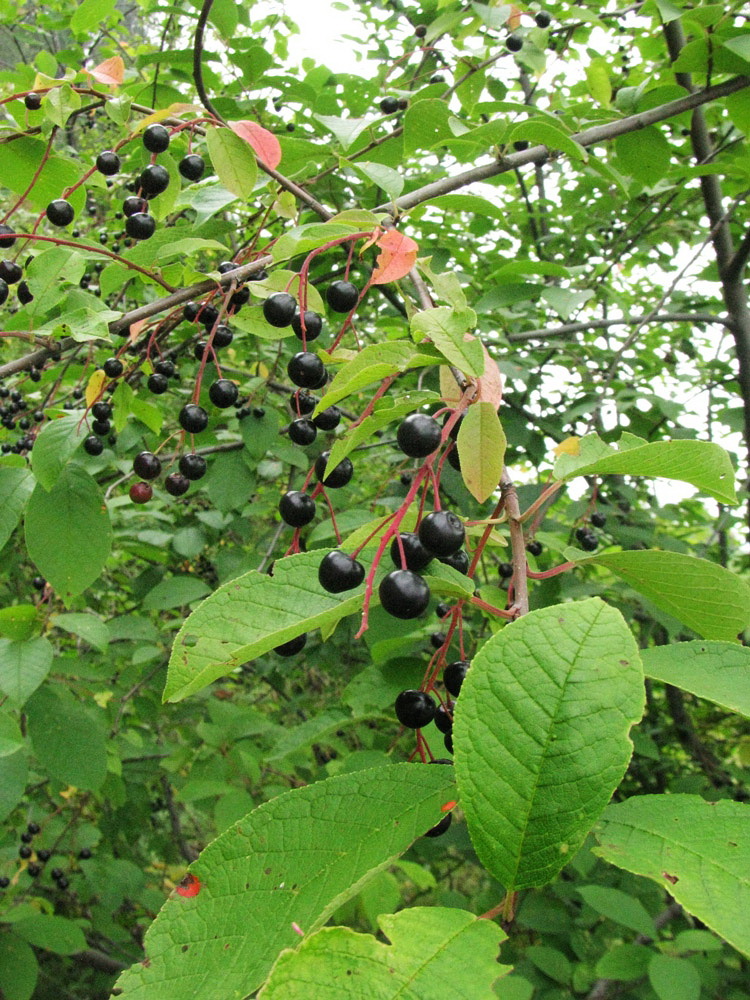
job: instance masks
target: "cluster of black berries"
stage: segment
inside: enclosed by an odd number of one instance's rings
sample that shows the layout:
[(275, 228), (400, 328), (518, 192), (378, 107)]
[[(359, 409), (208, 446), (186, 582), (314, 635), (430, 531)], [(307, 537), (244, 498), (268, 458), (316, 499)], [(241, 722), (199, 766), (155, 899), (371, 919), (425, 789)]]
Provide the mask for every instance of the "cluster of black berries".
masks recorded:
[[(31, 845), (35, 837), (40, 833), (41, 829), (38, 823), (32, 821), (28, 823), (26, 830), (20, 836), (21, 844), (17, 853), (21, 859), (28, 861), (26, 870), (30, 877), (37, 878), (41, 875), (43, 867), (52, 855), (52, 851), (45, 848), (33, 849)], [(66, 889), (69, 885), (69, 880), (61, 868), (53, 868), (50, 874), (60, 890)], [(92, 851), (88, 848), (82, 848), (78, 854), (78, 859), (85, 860), (92, 858)], [(5, 889), (10, 885), (10, 879), (3, 875), (0, 879), (0, 888)]]
[[(597, 549), (599, 541), (597, 534), (587, 526), (582, 526), (576, 529), (575, 536), (577, 541), (582, 549), (588, 552), (592, 552)], [(591, 523), (594, 527), (603, 528), (606, 522), (606, 516), (599, 512), (593, 512), (590, 518)]]
[[(149, 451), (142, 451), (133, 460), (133, 470), (141, 481), (133, 484), (130, 489), (129, 494), (132, 501), (140, 504), (148, 502), (154, 494), (150, 481), (155, 480), (161, 473), (162, 463), (156, 455)], [(167, 475), (164, 482), (164, 487), (169, 494), (176, 497), (181, 496), (189, 489), (191, 480), (202, 478), (206, 470), (206, 463), (202, 456), (195, 454), (186, 454), (180, 457), (179, 472), (173, 472)]]
[[(21, 307), (28, 304), (35, 299), (27, 283), (23, 278), (23, 267), (16, 261), (4, 259), (0, 262), (0, 306), (7, 301), (10, 291), (10, 286), (16, 285), (16, 296)], [(13, 234), (15, 229), (3, 223), (0, 227), (0, 248), (11, 248), (15, 243), (17, 238)], [(34, 381), (38, 381), (42, 377), (37, 370), (33, 375), (29, 372), (29, 377)], [(27, 265), (34, 257), (30, 257), (26, 261)]]
[[(33, 448), (35, 434), (34, 425), (43, 420), (44, 414), (40, 409), (28, 414), (28, 402), (18, 388), (10, 389), (4, 385), (0, 385), (0, 425), (8, 430), (18, 429), (23, 433), (15, 443), (4, 442), (1, 449), (3, 454), (26, 454)], [(38, 381), (39, 372), (33, 381)]]
[[(506, 39), (506, 45), (509, 51), (515, 53), (520, 51), (523, 46), (523, 39), (520, 35), (514, 34), (509, 34)], [(545, 11), (539, 11), (533, 16), (537, 27), (544, 29), (548, 27), (551, 23), (551, 15)]]

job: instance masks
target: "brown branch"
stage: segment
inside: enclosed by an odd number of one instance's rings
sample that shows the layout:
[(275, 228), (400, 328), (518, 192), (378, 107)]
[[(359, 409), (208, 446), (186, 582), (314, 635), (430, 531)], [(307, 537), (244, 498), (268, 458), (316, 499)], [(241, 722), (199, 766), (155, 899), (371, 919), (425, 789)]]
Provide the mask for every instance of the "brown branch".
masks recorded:
[(516, 489), (508, 471), (504, 467), (500, 484), (501, 490), (501, 500), (507, 513), (512, 554), (514, 594), (513, 610), (520, 616), (528, 613), (529, 606), (525, 544), (519, 504)]
[(179, 813), (175, 804), (172, 789), (167, 776), (163, 775), (161, 781), (166, 806), (169, 817), (173, 838), (178, 847), (183, 858), (189, 863), (193, 862), (199, 857), (199, 852), (189, 845), (185, 839), (181, 824)]
[(116, 974), (125, 970), (129, 965), (116, 959), (97, 949), (89, 948), (78, 953), (73, 956), (74, 960), (78, 963), (105, 973)]
[(529, 340), (553, 338), (593, 329), (607, 329), (614, 326), (638, 326), (646, 323), (663, 322), (685, 322), (722, 325), (731, 330), (734, 324), (730, 318), (717, 316), (709, 313), (660, 313), (655, 315), (646, 314), (641, 316), (586, 321), (564, 324), (559, 326), (507, 334), (507, 339), (511, 342), (521, 342)]
[(742, 240), (728, 263), (723, 270), (721, 276), (723, 282), (730, 284), (737, 282), (741, 280), (744, 268), (750, 258), (750, 228), (748, 228)]

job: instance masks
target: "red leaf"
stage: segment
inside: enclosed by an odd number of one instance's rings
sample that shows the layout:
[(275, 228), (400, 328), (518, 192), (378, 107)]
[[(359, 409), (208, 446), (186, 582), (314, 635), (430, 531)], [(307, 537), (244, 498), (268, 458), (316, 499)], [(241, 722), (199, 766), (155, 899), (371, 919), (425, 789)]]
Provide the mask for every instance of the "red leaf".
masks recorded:
[(393, 228), (386, 232), (376, 241), (376, 245), (381, 249), (371, 280), (371, 284), (382, 284), (397, 280), (406, 276), (415, 264), (419, 245), (412, 239), (403, 235)]
[(191, 874), (187, 874), (181, 881), (176, 888), (176, 892), (181, 896), (185, 898), (190, 898), (198, 895), (201, 889), (201, 882), (197, 877)]
[(264, 164), (273, 169), (277, 167), (282, 157), (281, 148), (277, 137), (271, 132), (254, 122), (245, 120), (241, 121), (229, 121), (228, 125), (236, 134), (250, 145), (258, 157)]
[(122, 84), (124, 77), (124, 60), (119, 56), (114, 56), (104, 61), (92, 69), (84, 71), (100, 83), (113, 85), (116, 86)]

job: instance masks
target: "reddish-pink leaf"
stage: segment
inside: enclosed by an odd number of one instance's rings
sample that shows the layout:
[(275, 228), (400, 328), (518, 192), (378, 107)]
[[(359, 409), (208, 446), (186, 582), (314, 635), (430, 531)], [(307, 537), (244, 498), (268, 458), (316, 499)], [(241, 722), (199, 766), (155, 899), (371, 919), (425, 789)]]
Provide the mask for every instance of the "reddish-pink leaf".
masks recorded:
[(415, 264), (419, 245), (414, 240), (393, 229), (389, 229), (375, 242), (381, 251), (378, 257), (371, 281), (372, 284), (380, 284), (398, 280), (406, 276)]
[(476, 399), (479, 401), (491, 403), (497, 409), (501, 404), (503, 393), (503, 384), (502, 377), (496, 361), (491, 357), (483, 343), (483, 351), (485, 359), (485, 365), (484, 372), (477, 380), (478, 393)]
[(243, 121), (229, 121), (228, 125), (236, 134), (250, 145), (260, 160), (271, 169), (276, 168), (280, 162), (282, 157), (281, 148), (277, 137), (271, 132), (254, 122), (243, 119)]
[(116, 86), (122, 84), (124, 77), (124, 60), (119, 56), (114, 56), (104, 61), (93, 68), (85, 71), (87, 73), (100, 83), (113, 85)]

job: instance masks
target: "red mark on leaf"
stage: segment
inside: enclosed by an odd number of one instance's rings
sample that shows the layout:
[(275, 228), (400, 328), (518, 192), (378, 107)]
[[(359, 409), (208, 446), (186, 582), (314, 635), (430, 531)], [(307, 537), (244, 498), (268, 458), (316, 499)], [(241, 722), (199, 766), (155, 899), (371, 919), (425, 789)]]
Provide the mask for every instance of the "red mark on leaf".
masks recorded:
[(191, 874), (187, 874), (181, 881), (176, 888), (176, 892), (181, 896), (185, 898), (190, 898), (198, 895), (201, 890), (201, 882), (197, 877)]
[(124, 60), (119, 56), (114, 56), (102, 62), (92, 69), (83, 71), (100, 83), (116, 86), (122, 84), (124, 77)]
[(382, 284), (397, 280), (406, 276), (415, 264), (419, 245), (412, 239), (403, 235), (394, 229), (390, 229), (375, 241), (381, 252), (378, 257), (371, 281), (372, 284)]
[(291, 926), (294, 932), (300, 936), (304, 936), (304, 932), (301, 928), (296, 922), (292, 922)]
[(240, 121), (229, 121), (228, 125), (236, 134), (250, 145), (258, 157), (264, 164), (273, 169), (277, 167), (281, 160), (282, 156), (281, 148), (277, 137), (271, 132), (254, 122), (246, 120)]
[(670, 874), (666, 872), (661, 873), (665, 879), (671, 884), (675, 884), (679, 881), (679, 877)]
[(441, 812), (445, 813), (450, 811), (457, 806), (457, 801), (451, 800), (441, 805)]

